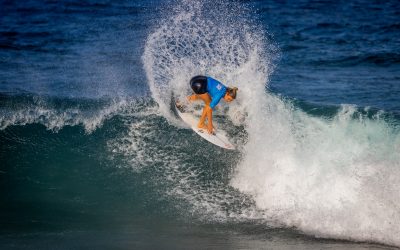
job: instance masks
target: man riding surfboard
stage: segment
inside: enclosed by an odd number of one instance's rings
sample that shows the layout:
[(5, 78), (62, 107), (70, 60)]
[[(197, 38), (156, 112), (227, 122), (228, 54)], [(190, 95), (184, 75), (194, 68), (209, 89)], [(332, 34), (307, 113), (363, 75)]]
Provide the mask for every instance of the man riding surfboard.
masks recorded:
[[(229, 103), (235, 99), (238, 88), (235, 87), (231, 88), (224, 85), (220, 82), (210, 77), (200, 75), (193, 77), (190, 81), (190, 85), (195, 94), (187, 97), (188, 101), (202, 100), (205, 104), (201, 117), (197, 127), (207, 129), (207, 133), (213, 134), (212, 114), (214, 107), (219, 103), (222, 98), (228, 103)], [(207, 126), (205, 122), (207, 118)]]

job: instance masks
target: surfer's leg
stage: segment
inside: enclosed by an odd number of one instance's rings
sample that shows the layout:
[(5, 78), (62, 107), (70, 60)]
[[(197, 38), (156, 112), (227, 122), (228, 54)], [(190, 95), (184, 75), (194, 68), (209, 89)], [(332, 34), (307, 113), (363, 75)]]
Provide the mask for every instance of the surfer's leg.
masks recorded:
[(205, 119), (207, 118), (207, 114), (206, 109), (204, 106), (202, 113), (202, 114), (199, 121), (198, 126), (200, 128), (206, 129), (208, 127), (205, 124)]
[[(207, 93), (199, 95), (198, 94), (198, 98), (199, 98), (204, 101), (205, 105), (205, 108), (204, 106), (203, 111), (200, 119), (198, 125), (199, 128), (207, 128), (207, 126), (205, 124), (205, 119), (209, 117), (208, 112), (209, 114), (209, 110), (206, 108), (208, 105), (208, 109), (211, 101), (211, 98), (209, 94)], [(209, 120), (208, 122), (210, 122)]]

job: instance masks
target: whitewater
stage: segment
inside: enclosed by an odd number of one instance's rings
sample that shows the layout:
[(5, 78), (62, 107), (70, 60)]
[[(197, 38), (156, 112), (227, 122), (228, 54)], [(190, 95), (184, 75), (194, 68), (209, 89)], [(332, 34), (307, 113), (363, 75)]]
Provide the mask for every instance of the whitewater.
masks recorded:
[(337, 113), (332, 116), (314, 116), (303, 111), (289, 100), (268, 92), (268, 82), (280, 53), (278, 45), (268, 39), (268, 34), (255, 22), (246, 19), (246, 9), (234, 4), (182, 1), (173, 11), (173, 15), (163, 20), (147, 39), (143, 60), (152, 96), (159, 106), (161, 114), (173, 124), (179, 124), (170, 109), (172, 92), (182, 97), (190, 93), (188, 83), (191, 76), (200, 74), (212, 76), (229, 85), (237, 86), (240, 92), (236, 102), (217, 111), (235, 126), (244, 126), (248, 138), (240, 149), (242, 157), (234, 167), (234, 173), (228, 185), (254, 199), (255, 205), (253, 212), (243, 211), (234, 216), (263, 219), (272, 225), (295, 228), (305, 233), (319, 237), (371, 242), (400, 246), (400, 198), (399, 193), (400, 173), (400, 140), (398, 124), (384, 119), (378, 111), (368, 116), (368, 110), (360, 110), (356, 106), (343, 104)]

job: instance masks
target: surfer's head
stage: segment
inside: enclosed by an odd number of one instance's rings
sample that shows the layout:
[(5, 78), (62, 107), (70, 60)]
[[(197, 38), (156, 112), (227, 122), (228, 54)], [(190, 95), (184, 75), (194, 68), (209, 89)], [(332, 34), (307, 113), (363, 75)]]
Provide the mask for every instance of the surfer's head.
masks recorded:
[(237, 87), (233, 87), (233, 88), (228, 87), (226, 93), (224, 97), (224, 99), (226, 102), (230, 102), (234, 100), (235, 98), (236, 100), (236, 97), (238, 89)]

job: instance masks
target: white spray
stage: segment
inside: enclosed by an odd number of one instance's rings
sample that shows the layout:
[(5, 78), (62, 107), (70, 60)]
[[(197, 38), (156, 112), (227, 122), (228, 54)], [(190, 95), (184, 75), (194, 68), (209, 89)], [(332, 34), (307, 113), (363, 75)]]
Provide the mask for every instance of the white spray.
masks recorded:
[[(161, 113), (170, 121), (174, 121), (169, 108), (172, 93), (181, 97), (189, 92), (188, 80), (194, 75), (203, 74), (215, 77), (225, 83), (239, 87), (238, 98), (229, 108), (225, 115), (235, 123), (243, 122), (250, 139), (244, 148), (244, 157), (236, 169), (231, 185), (240, 191), (250, 195), (266, 219), (276, 221), (288, 227), (295, 227), (307, 233), (322, 237), (330, 237), (363, 241), (374, 241), (400, 246), (400, 140), (399, 132), (379, 117), (372, 119), (360, 116), (354, 107), (344, 105), (339, 113), (332, 119), (311, 116), (294, 107), (291, 103), (265, 92), (265, 87), (272, 70), (271, 60), (275, 49), (265, 40), (265, 35), (260, 29), (240, 18), (242, 9), (236, 5), (228, 11), (229, 4), (215, 3), (206, 5), (196, 1), (183, 1), (181, 5), (190, 7), (175, 9), (174, 14), (163, 20), (155, 31), (148, 38), (143, 58), (144, 65), (152, 95), (159, 105)], [(236, 113), (246, 114), (246, 120), (237, 119)]]

